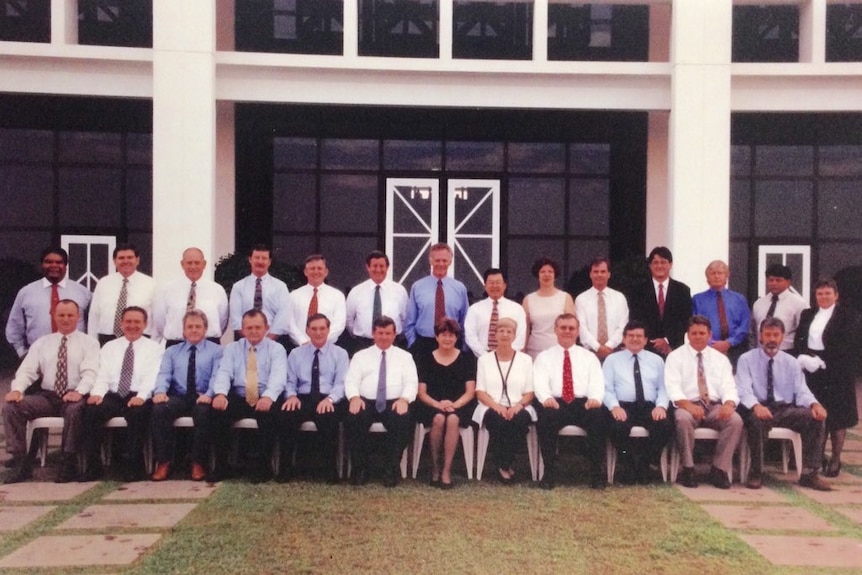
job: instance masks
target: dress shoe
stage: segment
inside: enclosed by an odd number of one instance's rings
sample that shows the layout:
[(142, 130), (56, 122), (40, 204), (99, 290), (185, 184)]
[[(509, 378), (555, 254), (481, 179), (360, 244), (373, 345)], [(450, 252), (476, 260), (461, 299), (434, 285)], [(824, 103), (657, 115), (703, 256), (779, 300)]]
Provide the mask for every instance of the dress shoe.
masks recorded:
[(819, 476), (816, 470), (802, 475), (799, 480), (799, 486), (807, 487), (819, 491), (831, 491), (832, 489), (830, 485), (821, 478)]
[(207, 475), (206, 470), (204, 466), (198, 463), (192, 463), (191, 472), (191, 481), (201, 481), (205, 479)]
[(439, 478), (437, 479), (431, 479), (429, 485), (434, 488), (440, 488), (442, 484), (441, 480)]
[(727, 475), (727, 473), (716, 467), (712, 467), (710, 473), (710, 483), (715, 487), (721, 489), (729, 489), (731, 485), (730, 481)]
[(8, 469), (14, 469), (20, 466), (23, 459), (23, 456), (18, 455), (14, 455), (8, 459), (3, 462), (4, 467)]
[(294, 476), (294, 472), (292, 467), (288, 466), (283, 466), (275, 476), (275, 482), (283, 484), (288, 483), (292, 480)]
[(746, 483), (746, 487), (750, 489), (760, 489), (762, 486), (762, 478), (760, 474), (751, 474)]
[(7, 484), (20, 483), (29, 480), (32, 476), (32, 463), (25, 458), (21, 462), (17, 468), (5, 479), (4, 483)]
[(450, 481), (451, 482), (443, 482), (441, 479), (440, 488), (442, 490), (450, 490), (454, 487), (454, 483)]
[(384, 487), (393, 488), (397, 486), (399, 482), (400, 474), (400, 469), (390, 469), (384, 476), (383, 483)]
[(604, 474), (600, 472), (591, 474), (589, 485), (591, 489), (600, 490), (604, 490), (607, 486), (607, 482), (606, 478)]
[(170, 468), (170, 463), (166, 462), (160, 462), (156, 464), (156, 468), (152, 476), (152, 480), (157, 482), (166, 480), (169, 474)]
[(258, 458), (252, 463), (250, 475), (249, 479), (252, 484), (258, 484), (266, 482), (271, 479), (272, 475), (268, 462), (262, 458)]
[(833, 459), (831, 459), (822, 474), (826, 477), (833, 478), (837, 477), (840, 473), (841, 469), (841, 462), (839, 461), (835, 464)]
[(123, 482), (136, 482), (141, 481), (145, 478), (146, 474), (144, 473), (143, 462), (141, 459), (134, 457), (123, 457), (121, 464), (121, 477)]
[(546, 473), (539, 482), (539, 487), (544, 490), (552, 490), (555, 488), (555, 484), (554, 480), (550, 478)]
[(685, 487), (690, 488), (696, 488), (699, 484), (697, 480), (695, 475), (695, 471), (693, 467), (684, 467), (681, 471), (677, 479), (677, 482)]
[(70, 460), (64, 457), (64, 460), (61, 466), (55, 481), (57, 483), (69, 483), (78, 480), (78, 474), (77, 463), (74, 456)]

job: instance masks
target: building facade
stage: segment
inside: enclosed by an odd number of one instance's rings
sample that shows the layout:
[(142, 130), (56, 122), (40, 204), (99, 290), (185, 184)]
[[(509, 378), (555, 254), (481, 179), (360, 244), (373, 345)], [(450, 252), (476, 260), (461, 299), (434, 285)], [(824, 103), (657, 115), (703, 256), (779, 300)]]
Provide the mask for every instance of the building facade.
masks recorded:
[(455, 247), (454, 273), (479, 297), (481, 272), (491, 264), (509, 269), (511, 294), (531, 292), (530, 263), (542, 254), (561, 260), (566, 278), (601, 253), (616, 261), (642, 256), (657, 244), (674, 250), (674, 274), (697, 290), (705, 286), (702, 270), (710, 259), (729, 259), (732, 287), (756, 298), (765, 265), (782, 260), (797, 270), (797, 287), (806, 295), (812, 279), (862, 262), (862, 125), (862, 3), (826, 0), (617, 0), (584, 4), (559, 0), (483, 1), (439, 0), (0, 0), (0, 257), (35, 261), (44, 245), (63, 241), (71, 250), (77, 280), (106, 267), (110, 242), (132, 241), (142, 248), (144, 268), (162, 282), (176, 277), (182, 248), (196, 244), (214, 264), (218, 257), (261, 241), (272, 244), (280, 260), (299, 263), (308, 252), (328, 255), (332, 283), (345, 291), (364, 277), (363, 256), (372, 249), (385, 249), (393, 259), (393, 276), (407, 284), (424, 273), (427, 245), (442, 240)]

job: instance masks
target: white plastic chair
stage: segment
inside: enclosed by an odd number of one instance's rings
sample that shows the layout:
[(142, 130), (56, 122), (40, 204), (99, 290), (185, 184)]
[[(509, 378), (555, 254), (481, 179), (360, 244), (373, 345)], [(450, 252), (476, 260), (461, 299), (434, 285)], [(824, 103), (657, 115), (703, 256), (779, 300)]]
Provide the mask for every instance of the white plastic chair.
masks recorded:
[[(801, 434), (788, 428), (778, 427), (773, 427), (768, 434), (768, 439), (772, 439), (781, 440), (783, 474), (787, 475), (789, 468), (789, 463), (790, 455), (787, 450), (788, 444), (793, 447), (794, 455), (794, 459), (797, 475), (797, 480), (801, 477), (803, 465), (802, 464), (802, 441)], [(741, 439), (740, 452), (740, 481), (747, 482), (751, 467), (751, 453), (746, 436)]]
[[(530, 424), (526, 438), (531, 474), (533, 482), (537, 480), (537, 465), (541, 464), (541, 455), (539, 451), (538, 440), (535, 424)], [(490, 433), (484, 425), (479, 427), (476, 443), (477, 460), (476, 465), (476, 479), (481, 480), (490, 439)]]
[[(573, 425), (566, 425), (560, 429), (557, 436), (574, 437), (587, 437), (587, 431), (579, 426)], [(538, 480), (542, 479), (544, 475), (544, 462), (540, 449), (538, 453), (537, 476)]]
[[(464, 456), (468, 479), (473, 479), (474, 437), (473, 427), (469, 426), (465, 428), (460, 428), (459, 432)], [(430, 431), (431, 427), (427, 427), (422, 423), (417, 423), (415, 428), (413, 445), (412, 476), (416, 480), (418, 471), (420, 455), (421, 455), (425, 437)]]
[(64, 421), (63, 417), (39, 417), (31, 420), (27, 422), (26, 431), (26, 453), (29, 454), (32, 441), (35, 437), (39, 442), (38, 449), (41, 467), (45, 466), (48, 448), (48, 436), (50, 429), (58, 429), (62, 430), (64, 427)]

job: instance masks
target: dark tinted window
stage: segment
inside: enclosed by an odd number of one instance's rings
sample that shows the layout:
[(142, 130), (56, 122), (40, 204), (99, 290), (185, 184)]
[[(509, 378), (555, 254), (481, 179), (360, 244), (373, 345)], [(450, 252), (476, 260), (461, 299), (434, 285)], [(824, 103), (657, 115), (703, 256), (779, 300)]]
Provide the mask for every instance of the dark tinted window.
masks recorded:
[(438, 37), (439, 13), (437, 0), (357, 0), (359, 4), (359, 55), (420, 58), (439, 58), (439, 41)]
[(548, 8), (548, 59), (568, 61), (647, 61), (649, 45), (649, 8), (645, 6), (615, 6), (604, 4), (574, 4), (550, 2)]
[(51, 0), (0, 0), (0, 41), (35, 42), (45, 43), (50, 42), (50, 29), (51, 25), (50, 10)]
[(453, 44), (452, 49), (454, 58), (481, 59), (528, 60), (532, 58), (532, 50), (533, 6), (532, 2), (498, 2), (453, 0)]
[(121, 46), (130, 47), (152, 47), (152, 0), (78, 0), (79, 19), (78, 24), (79, 43), (85, 45)]
[(235, 43), (237, 51), (262, 52), (276, 52), (306, 54), (339, 55), (343, 53), (343, 0), (235, 0)]
[(797, 62), (799, 57), (799, 6), (758, 6), (734, 5), (733, 13), (732, 62)]

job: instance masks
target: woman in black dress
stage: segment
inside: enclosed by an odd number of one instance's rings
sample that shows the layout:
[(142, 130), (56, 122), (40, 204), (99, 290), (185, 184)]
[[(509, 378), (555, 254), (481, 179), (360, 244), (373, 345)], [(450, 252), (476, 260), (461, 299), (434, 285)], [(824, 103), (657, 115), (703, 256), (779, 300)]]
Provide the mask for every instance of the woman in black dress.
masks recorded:
[(835, 477), (840, 473), (842, 452), (847, 428), (855, 426), (858, 422), (858, 414), (855, 390), (856, 362), (859, 351), (857, 342), (859, 326), (858, 318), (852, 309), (838, 303), (839, 294), (836, 283), (830, 279), (821, 279), (815, 286), (815, 299), (818, 307), (803, 310), (797, 331), (795, 351), (806, 373), (806, 378), (809, 388), (827, 411), (826, 434), (831, 440), (831, 457), (825, 465), (824, 476)]
[(460, 331), (459, 323), (451, 318), (443, 318), (436, 323), (434, 330), (438, 348), (429, 354), (418, 358), (417, 367), (419, 377), (417, 413), (417, 420), (430, 428), (429, 441), (432, 458), (431, 484), (447, 490), (452, 487), (451, 468), (460, 435), (460, 427), (467, 427), (474, 407), (476, 368), (476, 359), (470, 354), (461, 352), (456, 346)]

